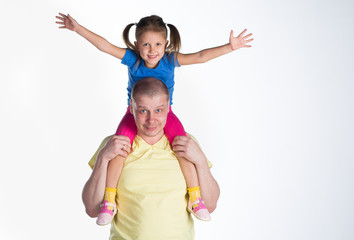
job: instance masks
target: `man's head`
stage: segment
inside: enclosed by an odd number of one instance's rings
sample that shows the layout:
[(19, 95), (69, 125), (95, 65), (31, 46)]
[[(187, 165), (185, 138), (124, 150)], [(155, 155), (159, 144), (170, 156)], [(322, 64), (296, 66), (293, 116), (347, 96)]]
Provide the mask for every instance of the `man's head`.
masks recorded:
[(165, 84), (161, 81), (155, 78), (150, 77), (139, 80), (134, 86), (132, 90), (130, 106), (130, 111), (134, 116), (135, 121), (137, 128), (137, 134), (144, 139), (147, 143), (152, 144), (156, 143), (165, 134), (163, 129), (166, 123), (167, 116), (169, 109), (169, 93), (168, 89)]

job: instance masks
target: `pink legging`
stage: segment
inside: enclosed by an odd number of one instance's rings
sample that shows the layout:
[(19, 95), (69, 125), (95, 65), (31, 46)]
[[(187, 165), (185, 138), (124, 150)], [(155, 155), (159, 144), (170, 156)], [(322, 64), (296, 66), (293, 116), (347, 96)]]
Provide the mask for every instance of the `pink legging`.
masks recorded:
[[(164, 128), (165, 135), (166, 135), (169, 141), (171, 146), (173, 141), (176, 136), (186, 136), (186, 134), (184, 128), (182, 124), (177, 117), (172, 111), (171, 106), (170, 107), (169, 112), (167, 116), (167, 119), (166, 124)], [(128, 105), (126, 114), (125, 114), (120, 123), (117, 129), (116, 134), (117, 135), (123, 135), (129, 137), (132, 144), (135, 137), (137, 133), (137, 128), (135, 123), (134, 116), (130, 113), (130, 109)]]

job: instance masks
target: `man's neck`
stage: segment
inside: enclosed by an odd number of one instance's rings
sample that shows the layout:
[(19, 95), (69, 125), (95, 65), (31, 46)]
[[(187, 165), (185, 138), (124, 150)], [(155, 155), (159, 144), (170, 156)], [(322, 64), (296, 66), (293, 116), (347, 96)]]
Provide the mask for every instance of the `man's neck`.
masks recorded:
[(144, 141), (150, 145), (154, 145), (156, 143), (161, 140), (161, 139), (164, 135), (164, 132), (161, 134), (155, 136), (149, 137), (151, 136), (147, 136), (143, 134), (140, 134), (138, 130), (138, 133), (136, 134), (144, 140)]

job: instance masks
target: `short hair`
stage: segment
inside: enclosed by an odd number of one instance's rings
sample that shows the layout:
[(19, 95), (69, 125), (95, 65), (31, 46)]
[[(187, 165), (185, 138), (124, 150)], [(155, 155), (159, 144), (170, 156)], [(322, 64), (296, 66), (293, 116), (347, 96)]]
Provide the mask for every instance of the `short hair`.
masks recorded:
[(151, 97), (155, 96), (160, 93), (165, 94), (167, 99), (169, 99), (169, 91), (166, 85), (160, 80), (156, 78), (152, 77), (146, 77), (136, 82), (132, 89), (131, 96), (132, 100), (136, 100), (136, 98), (140, 95), (147, 95)]

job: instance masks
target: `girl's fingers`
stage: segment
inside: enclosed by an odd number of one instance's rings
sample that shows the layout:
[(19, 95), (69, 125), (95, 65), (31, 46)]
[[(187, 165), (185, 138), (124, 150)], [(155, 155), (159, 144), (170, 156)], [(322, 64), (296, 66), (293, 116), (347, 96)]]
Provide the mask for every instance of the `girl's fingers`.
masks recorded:
[(252, 34), (251, 32), (250, 34), (249, 34), (245, 36), (244, 35), (244, 39), (248, 38), (253, 35)]
[(247, 30), (248, 29), (243, 30), (239, 35), (239, 37), (242, 37), (243, 35)]
[(55, 23), (63, 25), (65, 25), (64, 22), (60, 22), (56, 21)]
[(56, 18), (62, 21), (64, 21), (64, 18), (57, 16), (56, 17)]

